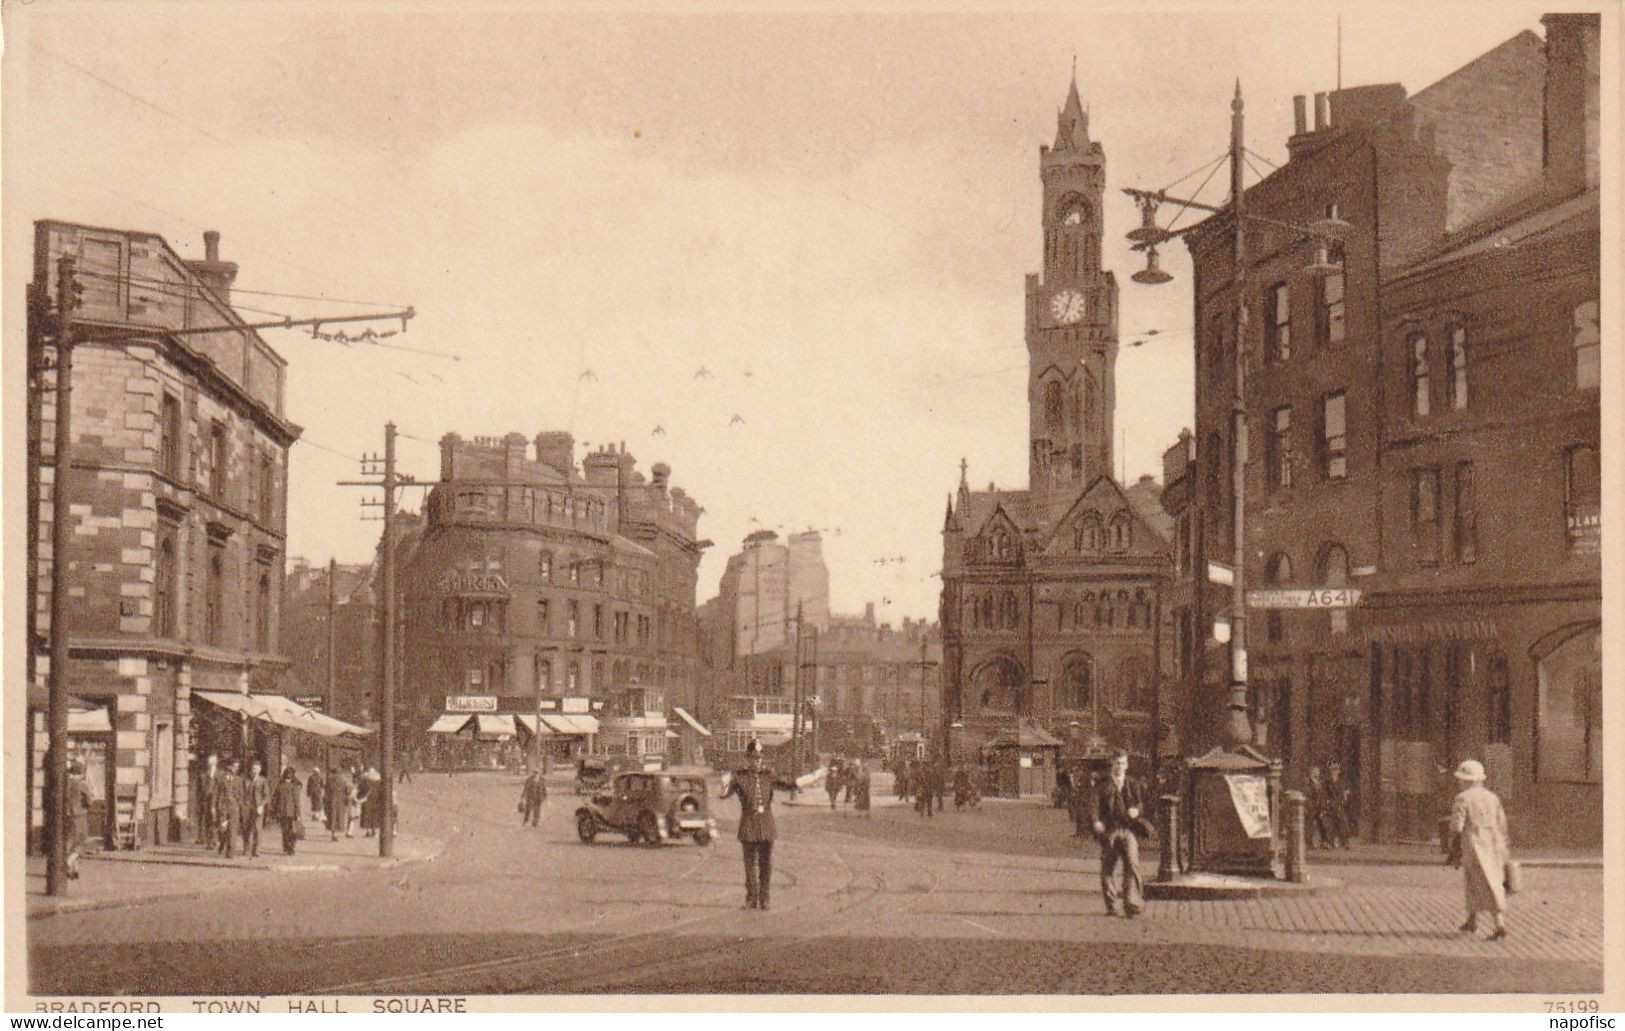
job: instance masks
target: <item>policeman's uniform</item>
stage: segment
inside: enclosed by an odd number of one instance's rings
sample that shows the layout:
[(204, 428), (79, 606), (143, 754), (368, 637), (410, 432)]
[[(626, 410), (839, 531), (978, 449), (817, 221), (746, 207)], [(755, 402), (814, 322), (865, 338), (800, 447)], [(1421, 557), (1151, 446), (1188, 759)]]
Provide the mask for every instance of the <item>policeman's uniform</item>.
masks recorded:
[[(774, 787), (794, 790), (794, 783), (779, 778), (770, 767), (762, 766), (752, 769), (748, 767), (733, 772), (730, 784), (723, 797), (738, 796), (741, 807), (738, 835), (743, 851), (747, 897), (746, 908), (769, 909), (769, 901), (773, 843), (776, 837), (776, 827), (772, 807)], [(753, 742), (748, 754), (759, 754), (759, 744)]]

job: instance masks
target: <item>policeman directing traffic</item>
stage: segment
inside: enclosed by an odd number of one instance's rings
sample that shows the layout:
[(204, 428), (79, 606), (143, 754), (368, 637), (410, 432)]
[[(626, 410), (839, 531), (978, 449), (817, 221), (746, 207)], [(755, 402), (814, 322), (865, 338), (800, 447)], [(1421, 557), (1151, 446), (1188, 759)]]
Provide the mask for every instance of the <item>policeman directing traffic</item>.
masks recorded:
[(741, 808), (738, 835), (743, 850), (747, 898), (744, 908), (769, 910), (772, 853), (776, 832), (772, 804), (774, 787), (793, 791), (796, 786), (793, 782), (780, 779), (771, 768), (764, 765), (761, 742), (753, 738), (746, 747), (746, 767), (733, 773), (730, 784), (722, 797), (739, 796)]

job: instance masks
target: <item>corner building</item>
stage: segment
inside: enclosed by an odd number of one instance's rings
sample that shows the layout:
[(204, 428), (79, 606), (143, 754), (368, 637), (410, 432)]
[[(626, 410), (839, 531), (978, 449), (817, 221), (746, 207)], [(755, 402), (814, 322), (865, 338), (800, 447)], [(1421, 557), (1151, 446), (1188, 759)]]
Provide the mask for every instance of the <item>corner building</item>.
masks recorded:
[(405, 606), (403, 732), (421, 734), (450, 708), (450, 698), (493, 697), (493, 712), (523, 714), (561, 710), (560, 699), (588, 700), (600, 711), (610, 699), (636, 690), (641, 705), (659, 712), (667, 704), (694, 708), (697, 657), (695, 594), (702, 543), (695, 538), (700, 506), (669, 481), (670, 468), (657, 463), (645, 478), (629, 453), (610, 447), (592, 452), (576, 467), (572, 435), (555, 431), (536, 436), (533, 450), (521, 434), (467, 441), (453, 433), (441, 440), (441, 478), (426, 500), (423, 529), (404, 564), (400, 584)]

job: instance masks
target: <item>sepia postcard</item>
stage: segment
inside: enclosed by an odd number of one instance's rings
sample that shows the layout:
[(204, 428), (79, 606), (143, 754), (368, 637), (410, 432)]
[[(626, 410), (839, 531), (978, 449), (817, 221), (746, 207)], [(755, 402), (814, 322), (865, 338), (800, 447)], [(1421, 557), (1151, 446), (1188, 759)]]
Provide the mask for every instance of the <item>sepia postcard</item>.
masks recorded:
[(1496, 1010), (1581, 1018), (1621, 1009), (1621, 661), (1620, 565), (1620, 3), (763, 5), (5, 0), (3, 18), (4, 863), (7, 1010), (34, 1013), (470, 1013), (524, 1010)]

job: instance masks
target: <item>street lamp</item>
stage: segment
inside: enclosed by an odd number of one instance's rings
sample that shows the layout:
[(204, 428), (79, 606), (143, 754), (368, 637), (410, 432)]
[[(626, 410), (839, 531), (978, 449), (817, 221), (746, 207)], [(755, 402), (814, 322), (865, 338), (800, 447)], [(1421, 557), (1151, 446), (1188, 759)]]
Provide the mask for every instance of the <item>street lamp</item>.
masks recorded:
[[(1330, 261), (1330, 247), (1346, 238), (1350, 225), (1337, 216), (1335, 206), (1326, 216), (1304, 225), (1246, 213), (1243, 177), (1243, 102), (1238, 78), (1233, 99), (1230, 147), (1231, 196), (1228, 206), (1214, 206), (1170, 195), (1164, 191), (1124, 190), (1140, 206), (1142, 224), (1126, 235), (1146, 255), (1147, 267), (1131, 276), (1133, 282), (1158, 286), (1173, 279), (1158, 263), (1157, 245), (1187, 233), (1196, 226), (1176, 231), (1159, 227), (1155, 222), (1158, 205), (1169, 203), (1230, 216), (1234, 258), (1233, 388), (1231, 402), (1233, 576), (1231, 586), (1229, 653), (1230, 661), (1228, 711), (1225, 727), (1226, 744), (1235, 749), (1252, 743), (1253, 731), (1247, 708), (1246, 624), (1244, 578), (1245, 557), (1246, 353), (1244, 344), (1248, 314), (1245, 300), (1249, 260), (1244, 225), (1248, 222), (1263, 224), (1317, 242), (1316, 257), (1303, 271), (1314, 276), (1338, 273), (1343, 266)], [(1206, 570), (1198, 570), (1198, 577), (1206, 578)]]

